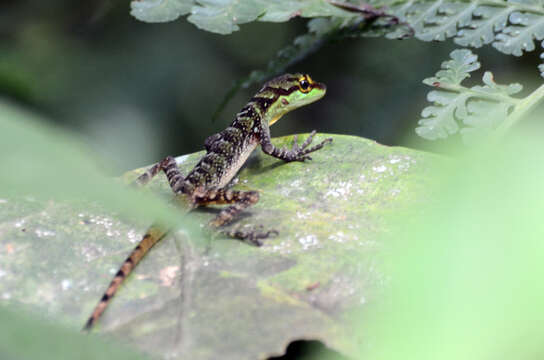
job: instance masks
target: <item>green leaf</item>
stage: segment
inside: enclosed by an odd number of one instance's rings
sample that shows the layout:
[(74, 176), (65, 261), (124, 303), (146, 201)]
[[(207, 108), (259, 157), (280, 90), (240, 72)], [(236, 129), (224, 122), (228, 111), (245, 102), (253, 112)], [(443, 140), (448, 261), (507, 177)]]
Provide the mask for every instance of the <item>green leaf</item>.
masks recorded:
[[(533, 51), (535, 48), (534, 39), (541, 40), (544, 38), (544, 16), (541, 14), (534, 14), (515, 11), (510, 14), (509, 21), (511, 25), (503, 29), (501, 33), (496, 36), (496, 40), (493, 44), (493, 46), (503, 53), (510, 54), (517, 56), (521, 56), (526, 51)], [(541, 8), (544, 12), (544, 7)]]
[[(10, 170), (0, 172), (0, 187), (2, 191), (1, 197), (17, 196), (23, 194), (28, 201), (24, 201), (33, 209), (33, 203), (46, 202), (52, 199), (73, 203), (98, 201), (105, 208), (124, 216), (129, 215), (136, 219), (147, 219), (151, 216), (157, 217), (166, 222), (180, 222), (179, 218), (172, 215), (171, 208), (150, 194), (129, 188), (102, 174), (97, 161), (85, 143), (66, 131), (46, 125), (46, 121), (6, 101), (0, 100), (0, 168)], [(15, 215), (24, 211), (26, 207), (13, 209)], [(189, 225), (185, 224), (188, 230)]]
[[(241, 227), (258, 225), (279, 231), (279, 236), (267, 240), (261, 249), (220, 237), (202, 242), (199, 237), (180, 230), (167, 237), (151, 251), (128, 280), (98, 324), (98, 330), (155, 356), (176, 359), (254, 359), (282, 353), (290, 341), (300, 339), (319, 339), (331, 348), (346, 354), (353, 354), (357, 343), (364, 340), (364, 335), (352, 332), (350, 311), (380, 301), (380, 294), (387, 279), (384, 273), (376, 272), (376, 254), (382, 251), (381, 236), (389, 231), (388, 216), (403, 214), (408, 204), (423, 203), (434, 197), (428, 190), (433, 166), (443, 160), (435, 156), (404, 148), (381, 146), (372, 141), (350, 136), (333, 135), (334, 142), (312, 155), (313, 161), (285, 163), (257, 151), (239, 175), (235, 189), (260, 191), (260, 203), (246, 211), (238, 223)], [(12, 250), (0, 253), (0, 262), (5, 273), (0, 284), (0, 294), (9, 293), (12, 302), (24, 301), (29, 307), (78, 329), (84, 322), (122, 261), (145, 230), (145, 223), (132, 224), (94, 203), (68, 203), (60, 201), (42, 201), (14, 195), (9, 197), (3, 196), (0, 205), (0, 244)], [(170, 199), (172, 193), (161, 173), (148, 187), (159, 195)], [(205, 225), (216, 213), (213, 209), (178, 218)], [(197, 162), (202, 152), (180, 158), (181, 169), (185, 174)], [(291, 146), (293, 137), (272, 139), (277, 146)], [(125, 175), (125, 179), (133, 179), (142, 169)], [(329, 135), (320, 134), (314, 140), (315, 144)]]
[(174, 20), (183, 15), (190, 13), (188, 20), (199, 28), (208, 31), (221, 34), (229, 34), (240, 29), (238, 25), (258, 20), (260, 21), (281, 22), (287, 21), (293, 17), (298, 16), (306, 17), (337, 16), (352, 17), (353, 15), (334, 6), (325, 0), (308, 0), (304, 1), (288, 0), (267, 1), (263, 0), (200, 0), (196, 1), (190, 0), (132, 0), (131, 5), (131, 14), (140, 20), (148, 22), (165, 22)]
[(510, 111), (521, 101), (510, 96), (522, 91), (521, 84), (499, 85), (495, 83), (491, 72), (485, 72), (483, 76), (484, 86), (478, 85), (468, 88), (461, 85), (462, 81), (470, 76), (470, 72), (477, 70), (480, 66), (476, 55), (465, 49), (457, 49), (450, 54), (451, 60), (442, 63), (442, 70), (438, 71), (435, 77), (427, 78), (423, 82), (438, 89), (429, 92), (427, 99), (434, 104), (425, 108), (422, 112), (422, 118), (418, 122), (420, 126), (415, 130), (419, 136), (431, 140), (445, 138), (458, 132), (461, 124), (467, 125), (461, 131), (466, 142), (475, 143), (478, 138), (477, 134), (488, 135), (506, 121)]
[(440, 138), (444, 138), (456, 133), (459, 129), (456, 119), (457, 114), (467, 116), (466, 102), (470, 95), (467, 93), (460, 94), (442, 91), (430, 91), (426, 99), (437, 106), (429, 106), (424, 109), (421, 114), (423, 118), (417, 123), (422, 126), (416, 127), (416, 133), (420, 136), (427, 139), (432, 140)]
[(480, 140), (490, 133), (506, 120), (510, 106), (509, 104), (501, 103), (492, 103), (480, 100), (474, 100), (469, 103), (467, 107), (468, 114), (463, 121), (468, 126), (460, 130), (460, 132), (463, 136), (463, 140), (468, 144), (477, 144)]
[(90, 360), (99, 359), (136, 360), (148, 359), (131, 348), (116, 346), (99, 338), (75, 332), (64, 327), (39, 319), (39, 315), (26, 313), (19, 307), (12, 307), (0, 306), (0, 352), (2, 359), (33, 360), (37, 359), (44, 360), (73, 359)]
[(454, 42), (464, 46), (468, 45), (478, 47), (491, 42), (500, 51), (508, 54), (521, 55), (522, 51), (534, 51), (534, 39), (542, 39), (544, 35), (542, 28), (544, 9), (544, 4), (540, 2), (516, 0), (500, 0), (488, 1), (480, 0), (472, 1), (446, 0), (428, 1), (402, 1), (392, 6), (392, 13), (404, 19), (413, 26), (419, 39), (426, 41), (437, 40), (441, 41), (454, 36)]
[(141, 21), (148, 22), (167, 22), (175, 20), (181, 16), (189, 13), (194, 4), (194, 0), (135, 0), (130, 3), (131, 9), (131, 15)]
[(450, 54), (451, 60), (443, 62), (441, 66), (443, 70), (439, 70), (436, 77), (427, 78), (422, 82), (431, 86), (437, 82), (459, 85), (466, 78), (470, 77), (469, 73), (480, 68), (480, 64), (477, 60), (477, 56), (467, 49), (455, 49)]
[(460, 3), (440, 1), (436, 1), (429, 9), (436, 9), (436, 11), (431, 11), (428, 16), (422, 19), (424, 22), (425, 30), (416, 35), (423, 41), (442, 41), (448, 38), (456, 35), (458, 31), (458, 27), (463, 27), (469, 25), (472, 19), (472, 15), (478, 5), (478, 2)]
[(465, 46), (480, 47), (484, 45), (493, 42), (495, 39), (496, 32), (502, 31), (506, 27), (511, 9), (482, 5), (473, 11), (474, 18), (471, 23), (471, 27), (466, 27), (462, 29), (457, 33), (456, 42), (460, 45)]
[[(490, 43), (501, 52), (520, 56), (527, 51), (533, 51), (536, 47), (534, 41), (544, 39), (544, 2), (528, 0), (480, 0), (472, 1), (450, 0), (409, 0), (405, 1), (373, 1), (369, 3), (377, 7), (387, 6), (386, 14), (397, 17), (414, 28), (416, 37), (425, 41), (441, 41), (451, 38), (459, 45), (478, 47)], [(328, 0), (310, 0), (306, 1), (284, 0), (273, 1), (257, 0), (240, 1), (236, 0), (187, 0), (137, 0), (131, 2), (132, 14), (141, 20), (151, 22), (170, 21), (190, 12), (188, 20), (200, 28), (209, 31), (222, 34), (228, 34), (240, 29), (238, 25), (254, 21), (284, 22), (296, 16), (315, 18), (319, 17), (338, 18), (345, 37), (366, 36), (385, 36), (390, 38), (401, 37), (406, 34), (401, 31), (402, 26), (393, 27), (385, 22), (376, 27), (365, 23), (361, 15), (333, 5)], [(362, 22), (365, 26), (358, 26), (357, 22)]]
[[(380, 305), (365, 310), (357, 319), (358, 325), (355, 330), (365, 334), (372, 346), (361, 346), (357, 359), (422, 360), (436, 359), (439, 350), (441, 360), (478, 359), (532, 359), (541, 358), (544, 315), (541, 310), (544, 299), (544, 287), (540, 286), (544, 265), (544, 248), (541, 235), (544, 231), (542, 216), (544, 209), (544, 165), (541, 160), (542, 140), (538, 122), (533, 122), (534, 128), (527, 128), (493, 147), (467, 151), (433, 176), (440, 186), (435, 203), (430, 206), (414, 206), (411, 211), (420, 215), (417, 219), (400, 219), (384, 237), (388, 252), (384, 252), (384, 265), (392, 279)], [(534, 120), (543, 118), (540, 112)]]
[(520, 56), (527, 51), (533, 51), (535, 47), (534, 41), (544, 39), (544, 3), (540, 1), (524, 0), (479, 0), (473, 1), (443, 0), (435, 1), (431, 0), (413, 1), (400, 1), (391, 6), (391, 12), (410, 24), (415, 30), (416, 37), (425, 41), (441, 41), (451, 38), (459, 45), (477, 47), (491, 43), (499, 52)]
[(234, 0), (199, 0), (199, 5), (194, 6), (188, 19), (191, 22), (201, 29), (222, 34), (229, 34), (235, 31), (239, 30), (238, 24), (244, 24), (255, 20), (265, 11), (264, 4), (259, 0), (248, 0), (244, 1)]
[[(539, 64), (538, 68), (540, 72), (540, 74), (543, 78), (544, 76), (544, 64)], [(544, 59), (544, 53), (541, 53), (540, 56), (541, 59)], [(542, 46), (544, 49), (544, 40), (541, 44), (541, 48)]]

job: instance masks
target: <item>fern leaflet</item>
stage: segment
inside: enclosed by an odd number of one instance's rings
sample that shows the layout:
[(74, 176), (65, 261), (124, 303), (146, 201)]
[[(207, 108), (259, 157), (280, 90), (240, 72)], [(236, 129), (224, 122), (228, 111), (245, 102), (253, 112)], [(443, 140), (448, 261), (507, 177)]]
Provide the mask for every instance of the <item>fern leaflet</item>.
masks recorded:
[(469, 77), (471, 72), (480, 68), (480, 64), (477, 60), (477, 56), (467, 49), (457, 49), (450, 54), (451, 60), (442, 63), (442, 70), (438, 71), (435, 77), (427, 78), (423, 82), (437, 89), (428, 93), (427, 99), (434, 104), (422, 110), (422, 118), (419, 122), (419, 126), (415, 132), (422, 137), (431, 140), (447, 137), (460, 131), (465, 142), (473, 142), (478, 138), (478, 134), (488, 134), (501, 125), (521, 100), (511, 96), (521, 91), (522, 87), (520, 84), (501, 85), (494, 83), (492, 72), (485, 72), (482, 80), (485, 85), (479, 85), (469, 88), (462, 85), (463, 80)]
[[(462, 46), (480, 47), (486, 44), (490, 44), (502, 53), (520, 56), (525, 52), (532, 51), (536, 48), (535, 42), (544, 39), (544, 0), (477, 0), (473, 1), (449, 0), (440, 0), (436, 1), (426, 0), (412, 0), (395, 3), (391, 8), (391, 12), (411, 25), (415, 30), (415, 37), (425, 41), (441, 41), (451, 37), (458, 44)], [(538, 68), (544, 73), (544, 64)]]

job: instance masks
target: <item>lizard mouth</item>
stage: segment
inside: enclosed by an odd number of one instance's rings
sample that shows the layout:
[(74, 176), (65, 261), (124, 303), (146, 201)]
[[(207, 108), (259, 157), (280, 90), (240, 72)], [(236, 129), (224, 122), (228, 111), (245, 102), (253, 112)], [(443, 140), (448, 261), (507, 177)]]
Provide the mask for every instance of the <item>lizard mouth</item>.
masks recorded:
[(317, 82), (313, 82), (312, 84), (312, 88), (316, 88), (321, 90), (326, 91), (326, 85), (322, 83)]

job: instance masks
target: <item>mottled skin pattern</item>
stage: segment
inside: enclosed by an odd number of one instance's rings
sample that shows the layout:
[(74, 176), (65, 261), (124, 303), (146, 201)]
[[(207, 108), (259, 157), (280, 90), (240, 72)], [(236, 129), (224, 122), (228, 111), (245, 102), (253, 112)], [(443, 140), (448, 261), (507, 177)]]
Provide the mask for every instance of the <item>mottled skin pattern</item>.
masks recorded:
[[(190, 208), (215, 204), (230, 205), (221, 211), (209, 224), (209, 228), (216, 229), (231, 222), (244, 209), (258, 202), (260, 194), (256, 191), (239, 191), (226, 188), (253, 150), (260, 144), (264, 153), (288, 162), (312, 160), (308, 154), (320, 149), (333, 139), (327, 139), (312, 147), (308, 147), (315, 133), (315, 129), (300, 147), (295, 136), (292, 150), (276, 148), (271, 142), (269, 126), (276, 122), (280, 117), (290, 111), (315, 101), (324, 96), (326, 89), (325, 85), (314, 81), (306, 74), (285, 74), (266, 83), (263, 87), (236, 116), (231, 125), (221, 132), (208, 137), (205, 141), (206, 153), (186, 177), (181, 174), (174, 158), (167, 157), (150, 168), (135, 181), (135, 185), (144, 185), (162, 170), (166, 175), (169, 183), (176, 196), (186, 196)], [(168, 231), (162, 226), (154, 223), (148, 230), (140, 242), (123, 263), (85, 325), (84, 330), (90, 330), (104, 311), (124, 280), (144, 256)], [(277, 232), (273, 230), (265, 232), (255, 230), (246, 231), (236, 228), (222, 233), (257, 246), (262, 245), (261, 240)]]

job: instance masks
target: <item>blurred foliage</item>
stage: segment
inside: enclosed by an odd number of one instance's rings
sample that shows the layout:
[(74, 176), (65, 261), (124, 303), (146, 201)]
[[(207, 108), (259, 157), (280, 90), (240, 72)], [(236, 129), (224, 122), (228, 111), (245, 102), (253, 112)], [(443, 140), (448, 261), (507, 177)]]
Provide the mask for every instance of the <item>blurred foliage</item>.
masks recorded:
[(365, 344), (361, 348), (361, 358), (384, 359), (436, 359), (438, 353), (441, 359), (540, 359), (544, 355), (541, 305), (544, 300), (544, 290), (541, 284), (544, 251), (542, 214), (544, 201), (544, 167), (541, 160), (542, 144), (541, 138), (542, 128), (529, 127), (511, 136), (499, 146), (485, 147), (466, 153), (456, 161), (445, 165), (441, 175), (435, 173), (437, 197), (433, 205), (412, 209), (420, 217), (410, 220), (399, 217), (393, 231), (384, 237), (383, 268), (391, 277), (390, 287), (379, 304), (368, 307), (359, 318), (358, 330), (368, 335)]
[(239, 25), (255, 21), (284, 22), (296, 16), (308, 17), (331, 16), (346, 16), (345, 12), (323, 0), (308, 0), (304, 1), (288, 0), (278, 0), (274, 1), (254, 0), (239, 1), (231, 0), (201, 0), (197, 1), (189, 0), (139, 0), (131, 2), (131, 14), (140, 20), (148, 22), (161, 22), (172, 21), (183, 15), (190, 14), (187, 20), (203, 30), (226, 35), (239, 30)]
[[(184, 220), (172, 213), (172, 209), (154, 197), (144, 192), (132, 189), (109, 177), (104, 176), (101, 168), (97, 166), (97, 162), (88, 147), (72, 134), (44, 124), (44, 120), (5, 101), (0, 101), (0, 127), (2, 131), (2, 145), (0, 153), (0, 165), (4, 170), (0, 177), (0, 186), (3, 190), (2, 195), (7, 197), (18, 196), (26, 196), (32, 201), (44, 201), (93, 202), (98, 201), (102, 205), (125, 216), (145, 220), (157, 217), (168, 223), (183, 224)], [(187, 230), (193, 228), (187, 224)]]
[(143, 360), (148, 358), (127, 347), (122, 347), (98, 338), (76, 333), (63, 327), (45, 321), (34, 314), (24, 313), (21, 309), (7, 308), (0, 305), (0, 357), (4, 360), (33, 360), (37, 359), (44, 360), (72, 359), (89, 360), (99, 359), (134, 360)]

